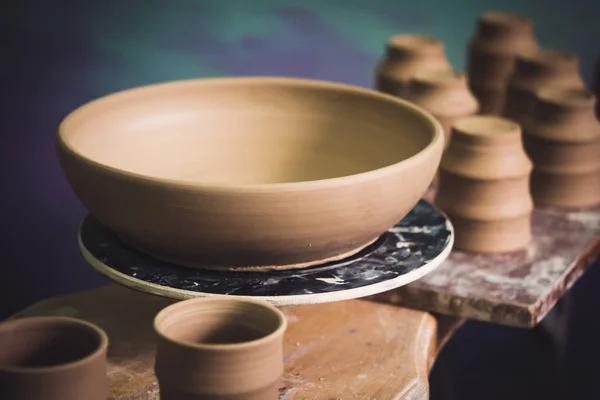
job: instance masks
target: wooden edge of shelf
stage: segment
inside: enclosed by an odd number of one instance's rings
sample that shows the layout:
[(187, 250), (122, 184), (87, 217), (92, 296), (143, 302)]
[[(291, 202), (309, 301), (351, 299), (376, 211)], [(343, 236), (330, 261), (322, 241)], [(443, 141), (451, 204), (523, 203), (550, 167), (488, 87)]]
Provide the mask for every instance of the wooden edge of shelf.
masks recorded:
[(593, 263), (600, 254), (600, 237), (596, 237), (579, 257), (571, 263), (554, 287), (532, 304), (504, 302), (500, 303), (491, 298), (471, 298), (459, 295), (447, 290), (437, 290), (419, 282), (388, 292), (369, 297), (370, 300), (441, 314), (459, 319), (464, 318), (521, 328), (532, 328), (538, 325), (552, 309), (561, 297)]

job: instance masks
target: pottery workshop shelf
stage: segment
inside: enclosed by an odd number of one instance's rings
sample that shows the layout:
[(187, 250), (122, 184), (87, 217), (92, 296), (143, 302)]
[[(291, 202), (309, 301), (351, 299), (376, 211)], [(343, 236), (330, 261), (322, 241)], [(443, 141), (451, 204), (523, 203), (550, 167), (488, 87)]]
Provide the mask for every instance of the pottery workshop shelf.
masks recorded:
[[(600, 253), (600, 207), (581, 211), (564, 211), (554, 208), (535, 208), (532, 217), (532, 242), (526, 250), (500, 255), (479, 255), (456, 251), (435, 271), (419, 280), (399, 289), (375, 296), (376, 300), (437, 313), (519, 327), (533, 327), (543, 319), (561, 297), (575, 282)], [(431, 192), (426, 196), (432, 198)]]
[[(424, 312), (361, 300), (351, 300), (326, 304), (282, 307), (288, 323), (284, 341), (285, 372), (279, 400), (354, 399), (428, 398), (428, 374), (438, 350), (436, 320)], [(75, 317), (92, 322), (104, 329), (110, 338), (108, 357), (109, 400), (158, 400), (158, 387), (154, 373), (155, 337), (151, 324), (157, 312), (175, 301), (113, 285), (99, 289), (56, 298), (36, 304), (15, 316), (20, 317), (46, 315)]]

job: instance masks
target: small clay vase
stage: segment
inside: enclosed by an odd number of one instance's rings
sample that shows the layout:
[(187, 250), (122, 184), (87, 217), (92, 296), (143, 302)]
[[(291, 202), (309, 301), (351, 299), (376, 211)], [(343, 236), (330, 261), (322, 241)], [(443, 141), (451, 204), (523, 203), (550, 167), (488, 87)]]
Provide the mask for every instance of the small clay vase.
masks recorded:
[(158, 337), (155, 371), (159, 384), (161, 400), (277, 400), (283, 369), (283, 337), (286, 326), (285, 316), (277, 309), (265, 303), (251, 301), (216, 298), (199, 298), (179, 302), (165, 308), (155, 318), (154, 327)]
[(53, 400), (106, 400), (108, 396), (107, 362), (106, 358), (108, 339), (105, 333), (97, 326), (77, 319), (61, 317), (34, 317), (10, 320), (0, 324), (0, 399), (5, 400), (30, 400), (34, 399)]
[(410, 101), (428, 111), (439, 121), (443, 128), (445, 137), (445, 143), (448, 143), (450, 136), (452, 123), (458, 118), (476, 114), (479, 109), (478, 101), (469, 90), (466, 76), (461, 72), (454, 70), (438, 70), (418, 73), (411, 79), (406, 98), (406, 100)]
[(534, 163), (534, 168), (531, 178), (531, 190), (535, 203), (571, 208), (589, 207), (600, 204), (600, 122), (596, 119), (595, 110), (596, 98), (589, 92), (582, 89), (546, 88), (540, 91), (537, 97), (532, 118), (524, 125), (524, 142), (527, 153)]
[(515, 70), (508, 82), (506, 100), (503, 115), (521, 124), (531, 115), (536, 93), (539, 90), (546, 87), (557, 86), (569, 88), (585, 88), (585, 84), (579, 72), (580, 65), (578, 57), (570, 53), (558, 50), (551, 50), (542, 49), (517, 56)]
[(529, 190), (529, 182), (532, 165), (525, 152), (522, 143), (521, 130), (518, 124), (506, 119), (494, 116), (472, 116), (459, 119), (453, 124), (451, 141), (443, 157), (440, 169), (439, 185), (435, 200), (435, 204), (448, 214), (455, 228), (455, 249), (485, 253), (499, 253), (515, 251), (525, 247), (531, 242), (531, 215), (533, 208), (533, 202)]
[(481, 14), (478, 20), (476, 33), (470, 41), (468, 51), (467, 70), (470, 88), (480, 102), (480, 114), (501, 115), (503, 109), (507, 82), (514, 69), (515, 61), (517, 55), (537, 50), (539, 47), (533, 32), (533, 23), (530, 18), (513, 12), (492, 11)]
[(440, 40), (432, 36), (413, 34), (394, 35), (387, 40), (386, 51), (377, 68), (375, 85), (376, 89), (382, 92), (404, 98), (407, 92), (410, 80), (417, 72), (432, 71), (450, 69), (451, 65), (446, 57), (444, 45)]

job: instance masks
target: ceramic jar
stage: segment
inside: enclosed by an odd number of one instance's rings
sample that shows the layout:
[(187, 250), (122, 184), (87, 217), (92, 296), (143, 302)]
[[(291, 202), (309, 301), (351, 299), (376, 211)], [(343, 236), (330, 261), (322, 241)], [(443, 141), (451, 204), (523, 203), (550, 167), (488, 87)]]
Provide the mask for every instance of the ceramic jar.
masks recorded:
[(508, 118), (522, 124), (531, 113), (537, 90), (547, 87), (556, 86), (572, 88), (584, 88), (585, 86), (579, 70), (580, 66), (579, 59), (574, 55), (563, 51), (543, 49), (518, 56), (514, 71), (508, 82), (505, 105), (503, 115)]
[(468, 50), (467, 71), (470, 89), (480, 102), (480, 114), (501, 115), (503, 111), (507, 82), (514, 69), (515, 61), (517, 55), (537, 50), (538, 46), (533, 30), (533, 24), (530, 18), (516, 13), (492, 11), (481, 14), (478, 20), (476, 33), (470, 41)]
[(5, 400), (29, 400), (33, 399), (54, 400), (106, 400), (108, 396), (107, 362), (106, 358), (108, 339), (105, 333), (97, 326), (77, 319), (61, 317), (34, 317), (10, 320), (0, 324), (0, 399)]
[(167, 307), (157, 314), (154, 325), (158, 338), (155, 371), (158, 380), (161, 400), (223, 400), (227, 399), (254, 400), (277, 400), (283, 369), (283, 337), (286, 326), (285, 316), (277, 309), (267, 303), (219, 298), (197, 298), (176, 303)]
[(477, 100), (469, 90), (466, 76), (461, 72), (454, 70), (439, 70), (437, 71), (426, 71), (417, 74), (411, 79), (405, 99), (423, 108), (431, 113), (441, 124), (443, 128), (445, 137), (445, 143), (447, 144), (450, 137), (451, 126), (455, 119), (465, 116), (477, 114), (479, 107)]
[(410, 80), (417, 72), (448, 69), (452, 67), (446, 57), (444, 45), (439, 39), (430, 36), (413, 34), (405, 34), (403, 35), (395, 35), (388, 39), (386, 46), (386, 52), (380, 61), (376, 71), (376, 77), (375, 88), (382, 92), (400, 97), (405, 97)]
[(455, 229), (455, 248), (461, 250), (486, 253), (499, 253), (519, 250), (527, 246), (531, 239), (531, 215), (533, 208), (533, 202), (529, 190), (529, 182), (532, 165), (525, 152), (522, 143), (521, 130), (518, 124), (506, 119), (494, 116), (472, 116), (459, 119), (453, 124), (451, 141), (443, 157), (440, 169), (439, 184), (434, 203), (450, 217)]
[(539, 91), (532, 118), (524, 126), (524, 142), (526, 150), (535, 165), (531, 178), (531, 190), (535, 203), (573, 208), (586, 207), (600, 204), (600, 125), (595, 115), (596, 98), (584, 89), (549, 88)]

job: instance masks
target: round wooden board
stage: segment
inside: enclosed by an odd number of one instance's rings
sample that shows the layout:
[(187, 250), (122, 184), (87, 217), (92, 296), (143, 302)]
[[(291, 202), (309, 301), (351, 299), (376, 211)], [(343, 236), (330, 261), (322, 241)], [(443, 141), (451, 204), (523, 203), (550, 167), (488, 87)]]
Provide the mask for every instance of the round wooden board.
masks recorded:
[(276, 306), (333, 302), (369, 296), (394, 289), (414, 281), (436, 269), (449, 256), (454, 240), (453, 227), (448, 219), (438, 210), (428, 202), (421, 200), (405, 218), (383, 235), (373, 244), (356, 255), (344, 260), (298, 270), (249, 272), (203, 270), (184, 267), (155, 259), (129, 246), (91, 216), (86, 217), (81, 226), (79, 234), (79, 245), (85, 259), (98, 271), (117, 283), (142, 292), (178, 300), (196, 297), (221, 296), (232, 296), (266, 301)]

